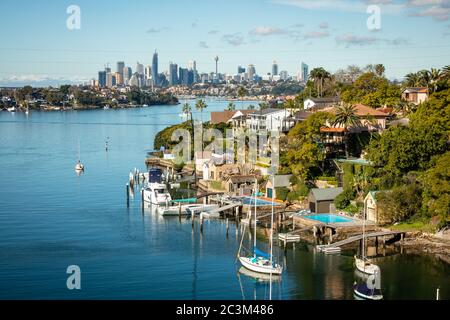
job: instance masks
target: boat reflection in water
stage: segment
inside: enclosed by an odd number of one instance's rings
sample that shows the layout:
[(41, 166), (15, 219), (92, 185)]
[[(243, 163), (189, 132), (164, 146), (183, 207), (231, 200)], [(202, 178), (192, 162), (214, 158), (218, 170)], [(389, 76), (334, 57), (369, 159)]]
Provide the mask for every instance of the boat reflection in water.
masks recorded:
[(264, 283), (272, 281), (273, 282), (280, 282), (282, 278), (281, 275), (272, 274), (272, 275), (252, 271), (244, 267), (242, 267), (238, 270), (239, 274), (251, 278), (257, 282)]

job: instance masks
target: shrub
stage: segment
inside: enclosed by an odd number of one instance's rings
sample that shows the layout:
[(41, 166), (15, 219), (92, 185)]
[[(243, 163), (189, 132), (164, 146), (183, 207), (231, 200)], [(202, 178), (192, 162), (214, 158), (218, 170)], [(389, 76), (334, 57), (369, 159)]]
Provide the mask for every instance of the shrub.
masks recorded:
[(343, 210), (349, 206), (351, 202), (351, 200), (353, 200), (355, 196), (353, 192), (353, 191), (348, 189), (335, 198), (334, 203), (336, 208), (342, 210)]
[(276, 188), (276, 193), (277, 197), (276, 197), (277, 199), (282, 201), (286, 201), (287, 198), (290, 191), (288, 188), (284, 187), (279, 187), (281, 188)]

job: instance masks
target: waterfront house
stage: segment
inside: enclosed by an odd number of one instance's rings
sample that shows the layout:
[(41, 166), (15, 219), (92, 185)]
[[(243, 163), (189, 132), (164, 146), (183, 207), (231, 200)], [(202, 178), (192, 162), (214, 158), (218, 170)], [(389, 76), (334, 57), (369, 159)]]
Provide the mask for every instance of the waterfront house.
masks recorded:
[(320, 189), (316, 188), (311, 190), (308, 197), (309, 207), (312, 213), (331, 213), (335, 212), (334, 202), (335, 198), (343, 192), (343, 188), (340, 187), (336, 188), (332, 188)]
[(402, 99), (408, 102), (415, 104), (419, 104), (424, 102), (428, 99), (429, 95), (429, 93), (428, 88), (424, 87), (409, 87), (404, 90), (402, 94)]
[(305, 100), (304, 103), (304, 109), (307, 110), (314, 110), (316, 111), (332, 107), (339, 105), (341, 101), (340, 98), (336, 97), (329, 97), (327, 98), (310, 98)]
[(290, 181), (292, 177), (292, 175), (276, 175), (272, 181), (272, 178), (269, 179), (266, 185), (266, 196), (267, 198), (271, 198), (273, 197), (277, 198), (277, 188), (289, 188), (291, 187), (291, 183)]
[[(323, 137), (323, 142), (326, 144), (342, 144), (344, 141), (344, 136), (348, 133), (376, 132), (380, 133), (386, 129), (387, 118), (390, 116), (387, 113), (379, 111), (368, 106), (360, 104), (354, 105), (355, 113), (358, 117), (361, 123), (361, 126), (346, 128), (342, 125), (332, 125), (328, 121), (326, 127), (321, 128), (321, 132)], [(336, 113), (336, 108), (328, 108), (323, 110), (332, 113)]]
[(377, 192), (373, 191), (371, 191), (366, 196), (364, 201), (366, 209), (366, 219), (373, 222), (378, 223), (380, 222), (380, 218), (378, 210), (378, 206), (376, 196)]
[(269, 108), (258, 111), (253, 111), (253, 113), (249, 114), (246, 122), (246, 126), (249, 130), (256, 131), (269, 131), (288, 132), (292, 127), (292, 123), (288, 119), (291, 115), (290, 110), (282, 109)]
[(240, 174), (240, 170), (238, 165), (232, 164), (218, 164), (213, 162), (209, 164), (209, 175), (208, 180), (212, 180), (221, 181), (232, 175), (238, 175)]
[(233, 194), (237, 196), (251, 195), (252, 194), (252, 190), (254, 187), (257, 176), (255, 175), (233, 175), (228, 178), (225, 183), (227, 192)]
[(202, 172), (204, 167), (204, 164), (210, 162), (212, 157), (212, 153), (209, 151), (196, 151), (194, 157), (195, 158), (196, 170), (198, 172)]
[(246, 116), (251, 113), (255, 111), (252, 110), (223, 110), (225, 111), (217, 112), (211, 112), (211, 124), (215, 124), (215, 125), (223, 123), (225, 124), (229, 123), (233, 123), (235, 119), (246, 119)]

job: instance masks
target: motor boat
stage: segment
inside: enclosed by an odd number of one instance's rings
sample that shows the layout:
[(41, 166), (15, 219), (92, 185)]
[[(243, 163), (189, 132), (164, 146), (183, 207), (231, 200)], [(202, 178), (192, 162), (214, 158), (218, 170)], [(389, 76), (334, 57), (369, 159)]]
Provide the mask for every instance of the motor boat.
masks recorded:
[(144, 202), (150, 203), (150, 204), (158, 206), (169, 206), (172, 200), (170, 193), (169, 193), (165, 184), (159, 183), (153, 182), (155, 183), (149, 183), (147, 187), (142, 191), (143, 193), (143, 198)]

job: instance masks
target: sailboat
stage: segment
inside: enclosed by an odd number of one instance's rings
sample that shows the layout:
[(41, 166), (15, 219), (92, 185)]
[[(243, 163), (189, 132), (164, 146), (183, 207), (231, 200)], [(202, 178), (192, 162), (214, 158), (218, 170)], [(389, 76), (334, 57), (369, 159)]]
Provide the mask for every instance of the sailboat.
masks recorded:
[(381, 272), (378, 266), (375, 266), (374, 274), (369, 276), (366, 282), (361, 284), (355, 284), (353, 289), (354, 289), (355, 298), (365, 300), (382, 300), (383, 296), (381, 290)]
[(363, 228), (363, 235), (361, 253), (361, 257), (359, 257), (355, 255), (355, 264), (357, 269), (361, 272), (366, 274), (373, 275), (379, 270), (379, 267), (371, 262), (365, 255), (365, 246), (366, 240), (365, 236), (366, 214), (366, 203), (364, 207)]
[(256, 180), (255, 187), (255, 191), (254, 224), (254, 242), (253, 255), (245, 256), (239, 255), (242, 247), (242, 241), (238, 254), (239, 260), (242, 265), (243, 266), (251, 271), (259, 273), (274, 275), (281, 275), (283, 271), (283, 267), (277, 264), (273, 260), (273, 231), (274, 199), (272, 199), (272, 219), (271, 224), (270, 247), (270, 254), (260, 251), (257, 247), (256, 235), (257, 221), (257, 197), (258, 189)]
[(75, 167), (75, 170), (78, 172), (83, 172), (85, 168), (84, 166), (81, 162), (80, 155), (80, 143), (78, 143), (78, 161)]

